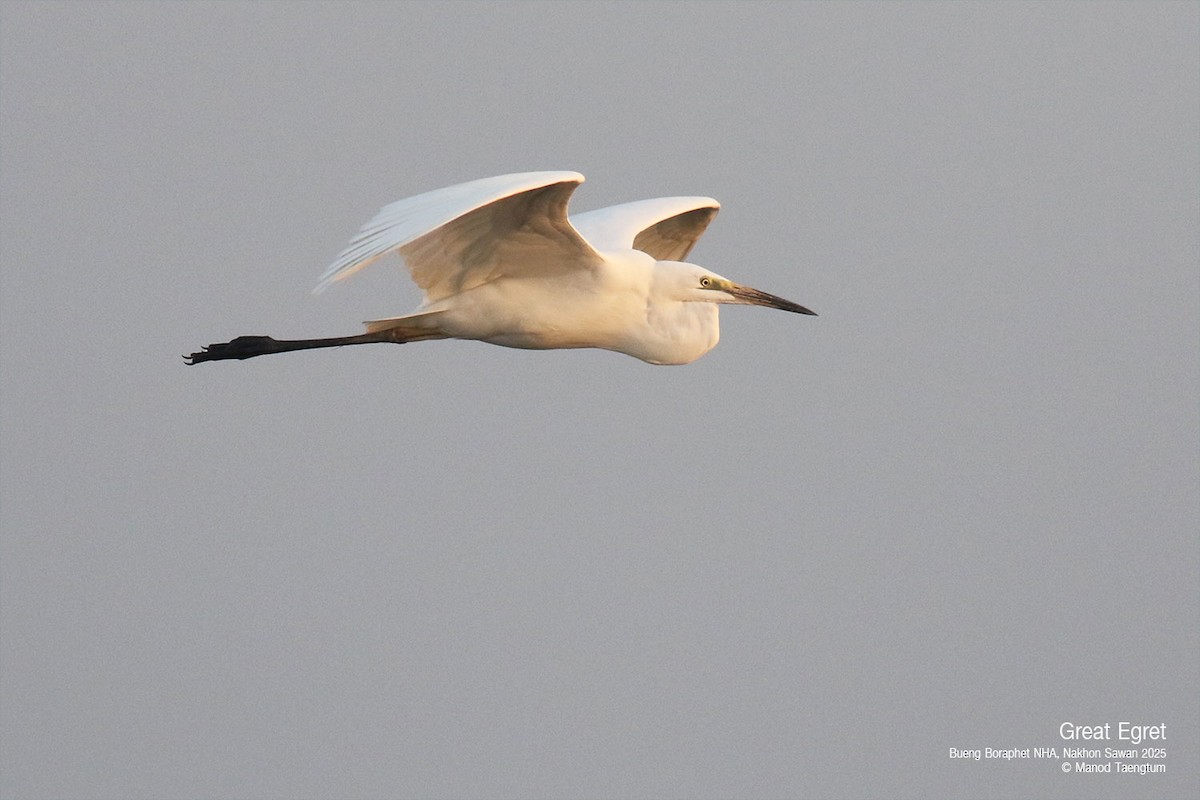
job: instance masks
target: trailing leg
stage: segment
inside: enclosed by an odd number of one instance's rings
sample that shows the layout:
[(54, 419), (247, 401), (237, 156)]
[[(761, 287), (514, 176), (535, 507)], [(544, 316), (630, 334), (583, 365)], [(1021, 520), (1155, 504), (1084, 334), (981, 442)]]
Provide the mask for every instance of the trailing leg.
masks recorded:
[(211, 344), (185, 357), (186, 363), (192, 365), (208, 361), (232, 359), (244, 360), (266, 354), (312, 349), (374, 343), (402, 343), (416, 339), (393, 335), (392, 330), (376, 333), (368, 333), (352, 336), (297, 340), (277, 340), (268, 336), (240, 336), (228, 342)]

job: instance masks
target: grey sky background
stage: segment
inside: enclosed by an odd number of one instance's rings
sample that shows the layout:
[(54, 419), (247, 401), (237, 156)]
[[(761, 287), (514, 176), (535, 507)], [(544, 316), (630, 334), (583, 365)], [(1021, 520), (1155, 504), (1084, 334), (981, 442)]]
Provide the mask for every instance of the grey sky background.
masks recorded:
[[(0, 666), (0, 794), (5, 798), (537, 798), (541, 797), (1184, 798), (1200, 790), (1200, 5), (1174, 4), (5, 4), (0, 7)], [(720, 346), (693, 366), (660, 369), (605, 351), (524, 352), (459, 341), (321, 351), (185, 368), (179, 354), (241, 334), (309, 337), (357, 333), (360, 320), (408, 312), (419, 294), (393, 262), (313, 298), (315, 278), (381, 204), (467, 179), (543, 168), (584, 172), (575, 210), (665, 194), (711, 194), (724, 208), (690, 258), (727, 276), (815, 308), (819, 318), (726, 307)], [(1167, 724), (1166, 775), (1063, 775), (1060, 760), (951, 761), (948, 748), (1062, 747), (1060, 722)]]

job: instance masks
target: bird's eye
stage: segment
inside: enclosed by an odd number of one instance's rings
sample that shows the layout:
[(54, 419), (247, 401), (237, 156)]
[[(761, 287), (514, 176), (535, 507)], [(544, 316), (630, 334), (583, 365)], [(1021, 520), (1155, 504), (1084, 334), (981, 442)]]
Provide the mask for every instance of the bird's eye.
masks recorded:
[(703, 288), (709, 288), (713, 285), (713, 281), (709, 276), (705, 276), (700, 279), (700, 286)]

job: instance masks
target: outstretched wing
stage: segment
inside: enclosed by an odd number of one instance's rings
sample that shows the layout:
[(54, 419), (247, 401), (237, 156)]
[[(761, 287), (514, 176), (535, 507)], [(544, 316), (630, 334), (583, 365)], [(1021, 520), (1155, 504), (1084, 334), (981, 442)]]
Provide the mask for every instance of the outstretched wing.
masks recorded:
[(598, 250), (631, 248), (643, 251), (658, 260), (680, 261), (686, 257), (719, 210), (719, 204), (715, 199), (704, 197), (671, 197), (638, 201), (604, 208), (572, 216), (571, 223), (588, 242)]
[(367, 223), (322, 276), (315, 293), (347, 277), (390, 251), (398, 251), (429, 304), (498, 278), (520, 275), (544, 275), (557, 272), (597, 268), (603, 260), (567, 219), (567, 205), (572, 192), (585, 179), (580, 173), (560, 171), (511, 174), (478, 180), (433, 191), (387, 205)]

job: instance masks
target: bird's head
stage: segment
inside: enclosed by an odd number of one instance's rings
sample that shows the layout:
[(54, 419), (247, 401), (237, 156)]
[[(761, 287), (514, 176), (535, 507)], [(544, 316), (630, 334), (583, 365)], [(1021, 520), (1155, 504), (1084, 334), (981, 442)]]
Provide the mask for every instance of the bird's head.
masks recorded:
[(686, 302), (701, 302), (755, 305), (815, 316), (816, 313), (805, 307), (766, 292), (738, 284), (724, 277), (696, 265), (682, 262), (659, 262), (659, 267), (671, 266), (673, 288), (679, 300)]

